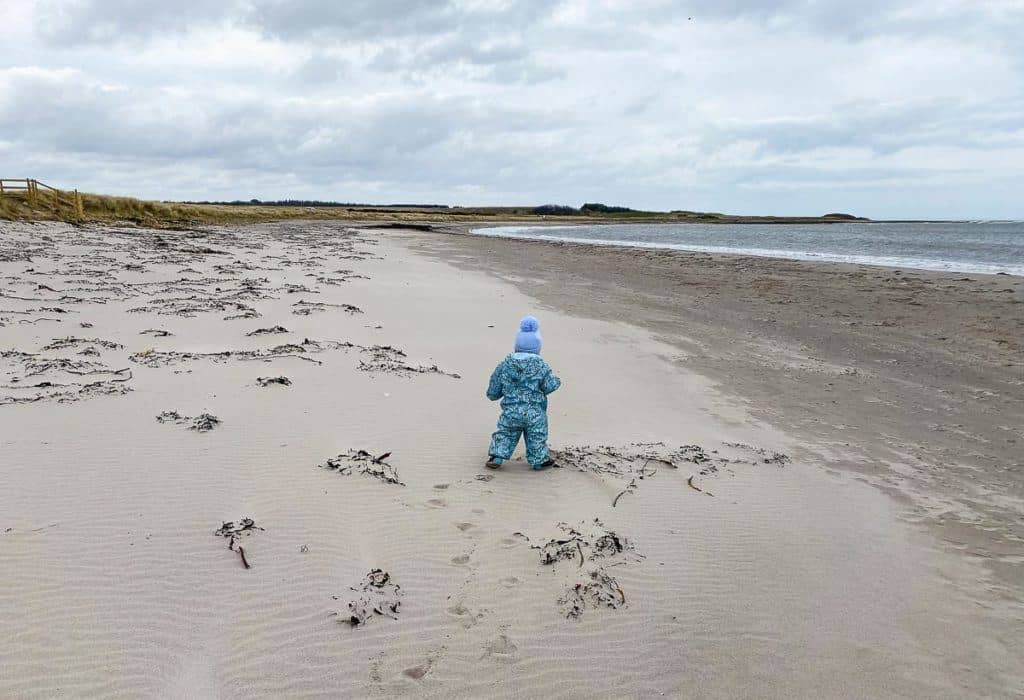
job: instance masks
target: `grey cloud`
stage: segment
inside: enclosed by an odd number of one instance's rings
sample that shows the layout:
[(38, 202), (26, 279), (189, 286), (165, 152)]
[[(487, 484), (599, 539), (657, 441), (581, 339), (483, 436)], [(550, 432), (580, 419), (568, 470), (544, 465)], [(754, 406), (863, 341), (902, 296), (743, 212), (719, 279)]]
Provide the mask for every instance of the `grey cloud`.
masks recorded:
[[(300, 172), (326, 167), (371, 179), (403, 177), (411, 163), (426, 168), (435, 163), (424, 155), (443, 158), (451, 140), (466, 136), (470, 142), (500, 144), (502, 139), (526, 133), (528, 139), (543, 131), (565, 127), (566, 116), (421, 94), (407, 94), (372, 100), (347, 99), (287, 100), (276, 102), (247, 98), (196, 101), (148, 89), (108, 90), (74, 73), (47, 74), (34, 71), (9, 71), (0, 74), (0, 131), (22, 134), (21, 146), (40, 152), (72, 153), (113, 160), (128, 154), (133, 158), (169, 162), (213, 162), (224, 168), (254, 168)], [(75, 115), (76, 129), (67, 129), (68, 115)], [(458, 155), (461, 147), (451, 149)]]
[(139, 39), (170, 32), (182, 33), (220, 24), (251, 28), (267, 36), (289, 40), (316, 38), (329, 41), (355, 38), (359, 40), (435, 36), (469, 31), (486, 33), (514, 28), (523, 29), (551, 14), (559, 3), (542, 0), (510, 0), (504, 3), (479, 3), (466, 6), (452, 0), (444, 2), (422, 2), (418, 0), (310, 0), (301, 3), (290, 0), (181, 0), (172, 3), (161, 0), (42, 0), (37, 14), (36, 29), (47, 40), (66, 43), (104, 42)]
[(565, 70), (559, 67), (537, 61), (524, 61), (498, 63), (487, 67), (487, 77), (494, 82), (506, 84), (514, 84), (533, 85), (549, 81), (563, 79), (568, 75)]
[(290, 74), (291, 78), (303, 84), (320, 83), (332, 83), (342, 78), (352, 70), (351, 64), (346, 60), (319, 52), (315, 52), (310, 56), (295, 70)]
[(5, 76), (6, 89), (0, 105), (0, 129), (22, 135), (22, 142), (42, 149), (112, 155), (127, 153), (143, 157), (170, 154), (179, 157), (195, 157), (231, 153), (257, 142), (262, 135), (245, 128), (244, 110), (240, 104), (219, 111), (213, 102), (200, 108), (189, 100), (176, 100), (158, 91), (148, 91), (144, 88), (107, 89), (98, 84), (87, 82), (75, 73), (44, 74), (22, 71), (8, 71)]
[(462, 61), (479, 65), (488, 65), (520, 61), (528, 56), (529, 50), (522, 42), (506, 41), (483, 43), (476, 39), (469, 39), (449, 34), (442, 40), (418, 52), (418, 57), (428, 63), (446, 63), (454, 61)]
[(332, 38), (349, 37), (366, 38), (428, 36), (468, 31), (487, 32), (526, 27), (551, 13), (558, 4), (541, 0), (513, 0), (503, 3), (476, 3), (467, 5), (455, 2), (421, 2), (417, 0), (348, 0), (341, 2), (326, 0), (298, 3), (287, 0), (255, 0), (245, 21), (268, 35), (286, 38), (317, 36)]
[(390, 41), (379, 45), (373, 56), (366, 64), (367, 69), (384, 73), (401, 73), (421, 78), (433, 72), (442, 72), (447, 75), (457, 75), (466, 80), (530, 84), (563, 77), (565, 72), (557, 66), (548, 65), (532, 56), (530, 50), (520, 42), (503, 38), (486, 41), (479, 38), (456, 35), (446, 35), (420, 44), (401, 41)]
[(631, 102), (624, 107), (622, 111), (623, 115), (629, 117), (636, 117), (643, 114), (658, 100), (658, 96), (655, 92), (644, 96)]
[[(21, 48), (0, 60), (0, 156), (7, 167), (90, 187), (165, 197), (300, 195), (342, 199), (453, 201), (472, 192), (473, 203), (605, 200), (637, 206), (787, 213), (824, 211), (845, 195), (864, 214), (938, 215), (910, 206), (947, 206), (942, 197), (956, 183), (964, 201), (990, 208), (1024, 168), (1024, 49), (1010, 35), (1023, 27), (1024, 3), (1014, 0), (930, 3), (914, 0), (827, 3), (808, 0), (666, 0), (551, 3), (527, 0), (481, 2), (210, 0), (37, 0), (33, 14), (36, 31)], [(1009, 216), (1018, 198), (1007, 198), (1000, 211), (969, 212), (981, 216)], [(903, 201), (888, 190), (916, 193)]]
[(46, 40), (55, 44), (66, 45), (134, 41), (170, 32), (181, 32), (190, 28), (229, 21), (244, 13), (244, 4), (239, 0), (221, 0), (214, 2), (203, 0), (181, 0), (174, 2), (159, 0), (43, 0), (37, 7), (35, 26), (36, 32)]
[(954, 35), (978, 39), (1000, 37), (1007, 39), (1019, 37), (1024, 28), (1024, 5), (1016, 0), (962, 0), (958, 2), (936, 3), (929, 0), (861, 0), (857, 2), (822, 2), (818, 0), (689, 0), (683, 3), (666, 0), (658, 3), (661, 15), (681, 20), (685, 14), (699, 23), (708, 20), (745, 20), (758, 22), (776, 30), (788, 27), (802, 27), (813, 31), (828, 32), (827, 36), (860, 39), (893, 35), (916, 36), (931, 35), (948, 37)]
[(825, 147), (861, 147), (883, 155), (918, 146), (937, 144), (983, 149), (998, 149), (1019, 143), (1024, 133), (1024, 100), (1010, 101), (989, 101), (979, 104), (948, 98), (889, 105), (878, 105), (871, 103), (850, 103), (837, 105), (831, 112), (797, 118), (784, 118), (715, 126), (715, 140), (722, 143), (743, 139), (755, 140), (768, 153), (793, 153)]
[[(558, 70), (531, 60), (531, 49), (522, 41), (522, 35), (557, 9), (558, 3), (538, 0), (513, 0), (503, 3), (462, 4), (454, 1), (427, 3), (416, 0), (309, 0), (301, 3), (290, 0), (228, 0), (224, 2), (190, 0), (168, 3), (155, 0), (42, 0), (36, 20), (36, 32), (49, 43), (65, 46), (98, 44), (139, 43), (157, 37), (228, 27), (251, 30), (262, 36), (304, 48), (364, 45), (371, 57), (366, 67), (376, 70), (418, 73), (462, 67), (474, 69), (462, 72), (466, 79), (527, 83), (538, 82), (562, 75)], [(294, 76), (304, 83), (337, 79), (345, 67), (316, 52)]]

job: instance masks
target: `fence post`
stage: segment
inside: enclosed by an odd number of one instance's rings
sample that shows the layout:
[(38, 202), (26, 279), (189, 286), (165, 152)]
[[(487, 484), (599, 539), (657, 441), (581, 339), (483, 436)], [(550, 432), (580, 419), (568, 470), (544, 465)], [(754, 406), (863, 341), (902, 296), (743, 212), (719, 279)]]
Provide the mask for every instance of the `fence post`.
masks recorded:
[(27, 193), (30, 206), (34, 208), (36, 204), (36, 197), (37, 193), (35, 185), (35, 180), (29, 178), (26, 183), (28, 191)]
[(74, 193), (76, 213), (79, 219), (84, 218), (84, 212), (82, 200), (80, 193), (76, 188)]

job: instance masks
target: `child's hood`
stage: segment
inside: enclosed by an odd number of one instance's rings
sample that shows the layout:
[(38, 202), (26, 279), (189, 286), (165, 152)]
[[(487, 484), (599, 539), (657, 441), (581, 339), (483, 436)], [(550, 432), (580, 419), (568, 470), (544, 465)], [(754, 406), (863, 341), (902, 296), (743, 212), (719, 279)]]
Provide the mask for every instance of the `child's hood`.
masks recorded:
[(511, 353), (505, 359), (505, 363), (518, 374), (531, 374), (548, 369), (547, 363), (537, 354), (519, 352), (521, 353)]

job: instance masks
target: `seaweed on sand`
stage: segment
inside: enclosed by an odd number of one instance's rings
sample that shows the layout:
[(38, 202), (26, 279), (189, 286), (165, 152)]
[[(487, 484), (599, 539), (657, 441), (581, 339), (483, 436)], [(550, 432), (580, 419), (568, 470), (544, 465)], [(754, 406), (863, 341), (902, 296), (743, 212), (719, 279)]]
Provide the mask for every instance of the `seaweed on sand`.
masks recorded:
[(301, 300), (292, 305), (294, 315), (311, 315), (311, 314), (325, 311), (329, 308), (338, 308), (349, 314), (361, 314), (364, 312), (359, 308), (350, 304), (334, 304), (322, 302), (312, 302)]
[(239, 552), (240, 560), (246, 570), (251, 568), (242, 545), (235, 546), (237, 541), (243, 537), (249, 537), (257, 531), (263, 531), (264, 528), (257, 526), (252, 518), (244, 517), (237, 522), (231, 521), (223, 522), (220, 528), (215, 531), (214, 534), (228, 539), (228, 549)]
[[(0, 385), (0, 405), (20, 404), (51, 400), (61, 403), (67, 403), (103, 395), (122, 395), (131, 391), (130, 383), (133, 378), (130, 368), (114, 369), (98, 361), (57, 357), (45, 357), (35, 353), (11, 350), (0, 352), (0, 374), (9, 377), (7, 383)], [(99, 351), (90, 354), (99, 356)]]
[(288, 377), (281, 375), (283, 376), (269, 377), (258, 377), (256, 381), (259, 386), (263, 387), (267, 387), (275, 384), (285, 386), (289, 386), (293, 383)]
[[(576, 526), (558, 523), (559, 535), (535, 543), (531, 542), (530, 538), (522, 533), (514, 533), (529, 543), (532, 548), (539, 551), (541, 566), (551, 566), (563, 561), (577, 561), (577, 566), (572, 569), (575, 581), (557, 601), (569, 619), (579, 619), (588, 607), (605, 607), (618, 608), (625, 604), (625, 595), (616, 580), (606, 572), (606, 568), (634, 563), (644, 558), (627, 539), (605, 526), (600, 519), (596, 518), (591, 521), (585, 521)], [(582, 570), (588, 560), (592, 565), (584, 574)]]
[(340, 474), (349, 475), (356, 473), (376, 478), (386, 483), (405, 486), (394, 467), (386, 461), (391, 455), (391, 451), (375, 457), (371, 453), (361, 450), (353, 450), (329, 459), (319, 466), (324, 469), (335, 471)]
[(754, 454), (757, 458), (753, 463), (773, 464), (779, 466), (783, 466), (793, 460), (786, 454), (764, 448), (759, 448), (743, 443), (724, 443), (726, 446), (745, 450)]
[(322, 341), (306, 338), (300, 343), (282, 344), (269, 349), (251, 350), (227, 350), (215, 352), (191, 352), (147, 350), (129, 355), (131, 361), (150, 367), (169, 366), (197, 360), (210, 360), (214, 362), (224, 362), (232, 359), (246, 361), (267, 361), (287, 357), (295, 358), (318, 364), (322, 362), (309, 356), (331, 350), (356, 350), (360, 353), (359, 370), (370, 373), (384, 373), (406, 376), (434, 373), (458, 379), (460, 375), (442, 370), (435, 365), (430, 366), (414, 365), (408, 362), (405, 352), (390, 346), (364, 346), (342, 341)]
[(643, 558), (635, 552), (632, 545), (626, 538), (607, 528), (599, 518), (595, 518), (590, 522), (585, 521), (576, 526), (570, 526), (564, 522), (557, 525), (562, 534), (539, 543), (533, 543), (530, 538), (522, 533), (514, 533), (531, 544), (529, 545), (540, 552), (540, 561), (542, 565), (550, 565), (560, 561), (574, 559), (578, 556), (580, 568), (588, 558), (592, 560), (613, 557), (622, 554), (627, 554), (634, 558)]
[(222, 421), (214, 415), (207, 413), (203, 413), (196, 417), (185, 416), (175, 411), (164, 411), (155, 418), (159, 423), (173, 423), (179, 425), (188, 425), (188, 429), (200, 432), (206, 432), (212, 430), (219, 425)]
[(179, 364), (190, 361), (207, 360), (221, 362), (233, 359), (246, 361), (275, 359), (285, 357), (294, 357), (318, 364), (321, 362), (308, 356), (330, 349), (348, 349), (354, 346), (350, 343), (304, 339), (302, 343), (292, 343), (259, 350), (231, 350), (197, 353), (189, 352), (148, 350), (134, 353), (128, 357), (131, 361), (151, 367), (158, 367)]
[(374, 373), (387, 373), (403, 375), (433, 373), (460, 379), (460, 375), (442, 370), (436, 365), (427, 366), (410, 364), (407, 360), (407, 353), (391, 346), (375, 345), (361, 348), (361, 354), (368, 359), (360, 359), (358, 369), (365, 372)]
[(638, 442), (619, 447), (607, 446), (570, 446), (557, 451), (556, 458), (560, 466), (571, 466), (580, 471), (623, 480), (620, 489), (612, 502), (614, 508), (623, 496), (635, 493), (642, 481), (654, 477), (661, 468), (676, 470), (683, 464), (691, 464), (703, 466), (702, 474), (717, 470), (717, 464), (729, 462), (714, 451), (708, 452), (698, 445), (692, 444), (670, 447), (661, 442)]
[(99, 346), (106, 349), (114, 350), (123, 349), (124, 346), (116, 342), (100, 339), (89, 339), (69, 337), (54, 340), (42, 348), (43, 351), (60, 350), (73, 348), (80, 345), (86, 345)]
[(247, 333), (246, 336), (250, 337), (271, 334), (278, 334), (289, 333), (288, 329), (280, 325), (276, 325), (266, 328), (259, 328)]
[(616, 579), (603, 570), (598, 569), (590, 572), (589, 578), (572, 586), (558, 600), (567, 618), (575, 620), (581, 618), (587, 607), (606, 607), (614, 609), (618, 609), (626, 604), (625, 593)]
[[(380, 569), (373, 569), (364, 578), (359, 587), (349, 589), (359, 595), (347, 604), (348, 611), (346, 615), (341, 615), (337, 612), (332, 612), (331, 615), (343, 617), (342, 621), (354, 627), (364, 624), (375, 615), (396, 619), (400, 611), (402, 592), (401, 587), (392, 581), (390, 574)], [(338, 600), (338, 596), (332, 596), (333, 600)]]

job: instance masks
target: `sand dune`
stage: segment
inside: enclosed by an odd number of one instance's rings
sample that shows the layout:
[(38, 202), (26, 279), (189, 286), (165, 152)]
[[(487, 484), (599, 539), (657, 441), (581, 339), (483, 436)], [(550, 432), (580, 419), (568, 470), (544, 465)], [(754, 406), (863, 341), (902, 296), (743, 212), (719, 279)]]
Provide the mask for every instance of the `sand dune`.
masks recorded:
[[(341, 223), (294, 222), (188, 231), (2, 224), (0, 243), (0, 697), (358, 697), (399, 695), (465, 697), (740, 697), (947, 697), (1012, 695), (1024, 674), (1012, 640), (1020, 621), (981, 586), (970, 563), (943, 555), (925, 533), (898, 517), (898, 503), (846, 472), (826, 469), (815, 446), (753, 418), (748, 407), (672, 360), (676, 350), (632, 325), (572, 317), (543, 307), (510, 284), (411, 252), (408, 234), (351, 228)], [(541, 317), (546, 356), (565, 384), (551, 400), (552, 445), (565, 454), (562, 468), (533, 473), (521, 457), (496, 472), (482, 467), (497, 409), (483, 397), (487, 376), (510, 346), (517, 320), (526, 311)], [(233, 538), (216, 531), (245, 517), (254, 524)]]

